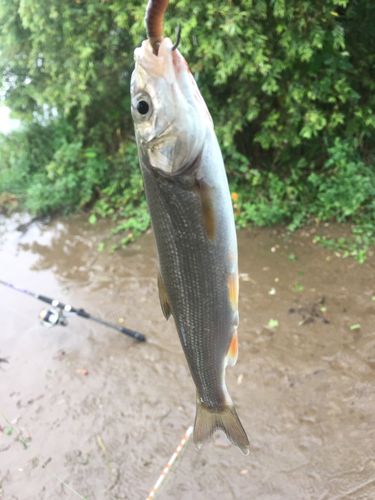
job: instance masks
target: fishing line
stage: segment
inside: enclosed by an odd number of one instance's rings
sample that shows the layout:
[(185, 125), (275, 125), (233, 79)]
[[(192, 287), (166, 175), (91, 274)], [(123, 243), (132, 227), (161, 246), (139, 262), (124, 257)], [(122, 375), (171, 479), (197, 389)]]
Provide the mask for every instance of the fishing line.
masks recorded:
[(14, 431), (18, 438), (31, 453), (35, 456), (42, 466), (50, 472), (50, 474), (54, 476), (58, 481), (83, 500), (88, 500), (87, 498), (83, 496), (75, 490), (55, 474), (52, 470), (34, 451), (29, 444), (25, 441), (14, 427), (1, 411), (0, 410), (0, 414), (5, 420), (8, 424), (10, 428)]
[(173, 463), (182, 450), (185, 446), (188, 441), (190, 436), (193, 431), (193, 426), (190, 426), (187, 430), (184, 436), (180, 442), (174, 453), (161, 474), (155, 485), (148, 496), (146, 500), (151, 500), (154, 498), (157, 491), (160, 486), (164, 481)]

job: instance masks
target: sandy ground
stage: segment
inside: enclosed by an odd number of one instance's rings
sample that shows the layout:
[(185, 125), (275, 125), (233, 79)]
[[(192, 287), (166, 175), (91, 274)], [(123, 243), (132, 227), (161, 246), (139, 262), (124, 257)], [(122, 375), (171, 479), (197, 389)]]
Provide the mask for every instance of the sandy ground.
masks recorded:
[[(27, 216), (0, 217), (0, 279), (86, 310), (93, 315), (146, 334), (148, 342), (140, 343), (110, 329), (82, 318), (70, 318), (68, 326), (45, 329), (36, 318), (44, 303), (0, 285), (0, 412), (0, 497), (7, 500), (79, 498), (53, 475), (51, 471), (85, 499), (145, 499), (188, 427), (193, 423), (195, 412), (195, 390), (172, 322), (166, 323), (158, 302), (156, 278), (156, 252), (151, 232), (124, 251), (97, 253), (97, 245), (110, 230), (106, 222), (91, 227), (85, 216), (55, 220), (47, 225), (33, 223), (24, 233), (15, 229)], [(298, 232), (287, 241), (282, 229), (239, 231), (240, 295), (239, 360), (234, 368), (227, 367), (227, 385), (251, 442), (251, 454), (246, 457), (219, 432), (198, 452), (191, 440), (158, 497), (162, 499), (356, 500), (375, 499), (375, 257), (361, 265), (315, 246), (310, 228)], [(318, 233), (338, 232), (342, 229), (330, 226), (318, 229)], [(269, 327), (270, 320), (277, 320), (279, 326)], [(16, 432), (30, 445), (23, 444)]]

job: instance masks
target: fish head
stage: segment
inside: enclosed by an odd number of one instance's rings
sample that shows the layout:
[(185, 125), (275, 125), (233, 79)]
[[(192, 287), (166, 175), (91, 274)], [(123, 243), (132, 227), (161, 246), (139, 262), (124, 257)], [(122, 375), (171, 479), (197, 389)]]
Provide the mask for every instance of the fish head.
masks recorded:
[(165, 175), (177, 175), (186, 171), (192, 166), (199, 156), (203, 148), (208, 128), (213, 127), (211, 117), (194, 79), (184, 58), (178, 50), (173, 50), (172, 41), (168, 38), (164, 38), (161, 42), (156, 56), (149, 40), (144, 41), (141, 46), (135, 50), (135, 69), (132, 76), (131, 85), (131, 110), (134, 122), (139, 151), (143, 163)]

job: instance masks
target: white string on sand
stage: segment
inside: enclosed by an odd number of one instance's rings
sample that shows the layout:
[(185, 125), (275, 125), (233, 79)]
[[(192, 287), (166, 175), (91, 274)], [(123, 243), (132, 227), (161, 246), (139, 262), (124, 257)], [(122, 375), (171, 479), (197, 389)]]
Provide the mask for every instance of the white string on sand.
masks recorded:
[(193, 426), (190, 426), (187, 430), (184, 436), (175, 451), (156, 483), (146, 500), (151, 500), (154, 496), (161, 483), (162, 483), (170, 469), (172, 464), (183, 448), (184, 446), (187, 442), (193, 430)]

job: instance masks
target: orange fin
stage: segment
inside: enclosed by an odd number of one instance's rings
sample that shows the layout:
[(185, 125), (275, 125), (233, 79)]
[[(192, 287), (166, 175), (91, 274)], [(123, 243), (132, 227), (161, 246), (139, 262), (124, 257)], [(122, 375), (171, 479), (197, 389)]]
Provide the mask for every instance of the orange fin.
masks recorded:
[(231, 304), (234, 311), (238, 310), (238, 302), (239, 284), (239, 280), (238, 273), (230, 273), (228, 279), (229, 295)]
[(206, 233), (208, 237), (212, 242), (215, 236), (216, 223), (214, 209), (212, 201), (212, 192), (214, 188), (211, 188), (204, 180), (198, 180), (201, 200), (203, 220)]
[(162, 278), (159, 270), (158, 269), (157, 278), (158, 286), (159, 298), (161, 307), (164, 317), (168, 320), (171, 314), (171, 310), (166, 293), (166, 292)]
[(234, 366), (237, 360), (238, 356), (238, 338), (237, 329), (236, 329), (233, 336), (226, 356), (226, 360), (229, 365)]
[(197, 449), (199, 449), (204, 443), (210, 439), (215, 430), (220, 429), (224, 431), (230, 441), (241, 450), (244, 455), (249, 455), (249, 441), (245, 431), (238, 417), (235, 409), (230, 399), (230, 403), (218, 409), (210, 410), (200, 399), (197, 394), (197, 407), (193, 438)]

